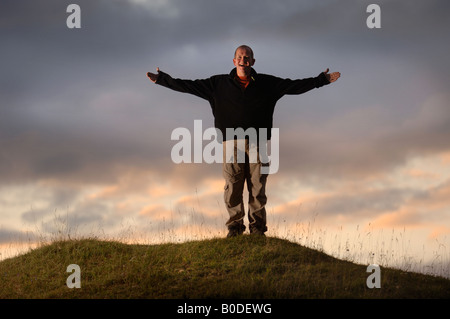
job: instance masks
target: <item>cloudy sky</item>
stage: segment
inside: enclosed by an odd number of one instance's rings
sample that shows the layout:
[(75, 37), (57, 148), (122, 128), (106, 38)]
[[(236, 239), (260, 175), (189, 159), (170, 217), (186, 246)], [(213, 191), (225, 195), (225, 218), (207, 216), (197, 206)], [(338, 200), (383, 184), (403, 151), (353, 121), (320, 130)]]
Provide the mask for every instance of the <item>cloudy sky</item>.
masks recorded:
[[(280, 165), (278, 173), (268, 176), (268, 235), (289, 236), (301, 242), (314, 232), (316, 237), (311, 244), (333, 250), (337, 235), (348, 247), (344, 250), (389, 250), (395, 242), (401, 242), (404, 250), (396, 253), (397, 259), (414, 251), (436, 257), (436, 250), (450, 246), (450, 82), (449, 2), (444, 0), (397, 1), (389, 0), (254, 1), (160, 0), (61, 1), (3, 0), (0, 5), (0, 243), (6, 246), (13, 240), (33, 240), (45, 235), (66, 232), (152, 241), (165, 240), (182, 240), (225, 235), (226, 211), (223, 202), (223, 182), (220, 164), (174, 164), (170, 156), (172, 147), (171, 132), (180, 126), (193, 130), (194, 120), (202, 120), (204, 130), (214, 124), (209, 103), (192, 96), (168, 90), (149, 81), (144, 74), (159, 68), (175, 77), (193, 79), (231, 72), (234, 49), (241, 44), (249, 44), (255, 52), (256, 71), (292, 79), (315, 76), (327, 68), (343, 74), (336, 83), (298, 96), (285, 96), (276, 106), (273, 125), (280, 130)], [(75, 2), (81, 7), (81, 29), (68, 29), (66, 6)], [(381, 7), (381, 29), (368, 29), (366, 6), (375, 2)]]

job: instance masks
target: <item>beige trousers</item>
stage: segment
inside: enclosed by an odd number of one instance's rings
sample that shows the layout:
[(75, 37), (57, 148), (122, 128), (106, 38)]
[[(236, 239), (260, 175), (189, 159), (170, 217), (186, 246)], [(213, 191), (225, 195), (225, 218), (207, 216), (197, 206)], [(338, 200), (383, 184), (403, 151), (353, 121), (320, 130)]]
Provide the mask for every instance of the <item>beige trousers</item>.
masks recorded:
[(266, 192), (266, 183), (268, 174), (261, 174), (261, 167), (268, 165), (260, 162), (259, 149), (254, 145), (249, 145), (248, 140), (230, 140), (223, 143), (223, 152), (224, 156), (223, 165), (223, 175), (225, 179), (224, 196), (225, 205), (229, 214), (229, 219), (225, 225), (230, 229), (245, 230), (244, 221), (245, 213), (243, 200), (244, 184), (247, 183), (247, 188), (249, 196), (248, 201), (248, 216), (250, 233), (267, 231), (265, 206), (267, 201)]

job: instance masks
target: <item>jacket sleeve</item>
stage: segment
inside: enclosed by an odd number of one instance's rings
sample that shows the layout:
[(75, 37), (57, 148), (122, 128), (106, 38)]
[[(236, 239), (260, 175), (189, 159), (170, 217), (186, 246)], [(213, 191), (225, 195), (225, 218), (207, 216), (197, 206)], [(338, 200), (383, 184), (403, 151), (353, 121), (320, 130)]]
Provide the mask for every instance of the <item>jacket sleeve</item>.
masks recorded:
[(295, 80), (287, 79), (280, 79), (276, 85), (277, 93), (279, 99), (284, 95), (292, 95), (301, 94), (311, 90), (317, 88), (321, 87), (330, 83), (323, 72), (316, 77)]
[(160, 71), (156, 83), (163, 86), (179, 92), (192, 94), (201, 98), (208, 100), (211, 98), (213, 91), (214, 87), (212, 79), (194, 80), (176, 79), (172, 77), (166, 73)]

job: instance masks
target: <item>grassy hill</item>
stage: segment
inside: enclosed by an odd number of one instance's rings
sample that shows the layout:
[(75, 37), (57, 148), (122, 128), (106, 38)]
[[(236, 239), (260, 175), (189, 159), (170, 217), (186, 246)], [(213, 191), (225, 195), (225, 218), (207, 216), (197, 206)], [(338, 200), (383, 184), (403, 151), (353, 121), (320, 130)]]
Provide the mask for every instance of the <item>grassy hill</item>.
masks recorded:
[[(369, 275), (366, 271), (368, 265), (359, 265), (336, 259), (325, 254), (282, 239), (245, 235), (236, 238), (196, 241), (178, 244), (140, 245), (129, 245), (112, 241), (101, 241), (93, 239), (70, 240), (51, 243), (26, 254), (0, 262), (0, 298), (58, 298), (108, 299), (117, 298), (268, 298), (274, 299), (303, 298), (450, 298), (450, 280), (442, 278), (390, 269), (381, 267), (381, 288), (368, 289), (365, 282)], [(81, 270), (81, 289), (68, 289), (66, 279), (72, 274), (65, 271), (70, 264), (78, 264)]]

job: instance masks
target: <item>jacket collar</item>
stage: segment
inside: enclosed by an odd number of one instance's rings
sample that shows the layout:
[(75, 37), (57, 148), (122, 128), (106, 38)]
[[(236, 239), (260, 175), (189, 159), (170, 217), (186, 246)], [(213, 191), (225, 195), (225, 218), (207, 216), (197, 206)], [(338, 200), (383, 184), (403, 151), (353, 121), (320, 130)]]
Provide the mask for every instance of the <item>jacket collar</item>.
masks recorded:
[[(250, 75), (252, 80), (253, 80), (254, 82), (257, 77), (257, 73), (252, 67), (251, 70), (251, 75)], [(237, 76), (237, 72), (236, 68), (235, 68), (231, 70), (230, 74), (229, 74), (232, 79), (233, 79)]]

